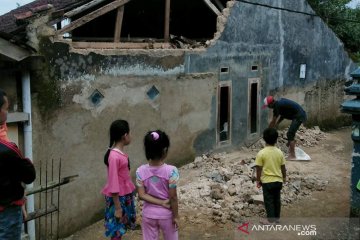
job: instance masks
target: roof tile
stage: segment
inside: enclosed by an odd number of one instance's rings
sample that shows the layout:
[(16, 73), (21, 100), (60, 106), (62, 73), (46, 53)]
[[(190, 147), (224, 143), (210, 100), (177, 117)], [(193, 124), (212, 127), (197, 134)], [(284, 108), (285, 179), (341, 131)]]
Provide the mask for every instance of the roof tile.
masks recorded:
[[(67, 7), (73, 4), (80, 2), (80, 0), (36, 0), (32, 2), (17, 8), (1, 16), (0, 17), (0, 32), (10, 33), (16, 30), (20, 26), (16, 24), (18, 20), (27, 18), (31, 16), (35, 13), (41, 11), (46, 10), (49, 4), (53, 6), (55, 10), (59, 10)], [(83, 0), (84, 2), (88, 2), (89, 1)]]

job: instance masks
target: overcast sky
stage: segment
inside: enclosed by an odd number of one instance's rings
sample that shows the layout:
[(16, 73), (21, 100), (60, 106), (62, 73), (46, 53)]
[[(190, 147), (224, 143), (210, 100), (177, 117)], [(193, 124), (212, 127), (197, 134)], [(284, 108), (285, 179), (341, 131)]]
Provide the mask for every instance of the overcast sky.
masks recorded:
[(2, 15), (8, 12), (17, 7), (17, 3), (21, 5), (21, 6), (33, 1), (34, 0), (0, 0), (0, 15)]
[[(8, 12), (17, 7), (17, 3), (21, 5), (21, 6), (33, 1), (34, 0), (0, 0), (0, 15), (2, 15)], [(353, 0), (349, 5), (349, 6), (353, 7), (357, 7), (355, 6), (360, 3), (360, 0)]]
[(354, 8), (358, 5), (356, 4), (360, 4), (360, 0), (355, 0), (351, 1), (348, 5), (350, 7)]

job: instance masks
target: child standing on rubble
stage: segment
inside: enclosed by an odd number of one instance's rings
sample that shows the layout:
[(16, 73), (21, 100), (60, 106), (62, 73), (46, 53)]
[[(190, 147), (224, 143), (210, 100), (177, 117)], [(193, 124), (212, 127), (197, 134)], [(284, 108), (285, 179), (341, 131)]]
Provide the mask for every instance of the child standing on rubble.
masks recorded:
[[(158, 130), (148, 132), (144, 139), (144, 143), (145, 153), (148, 163), (139, 167), (136, 172), (136, 180), (139, 196), (144, 202), (142, 214), (142, 231), (144, 240), (159, 240), (159, 230), (162, 230), (164, 240), (178, 240), (178, 228), (179, 224), (177, 191), (177, 183), (179, 179), (178, 169), (174, 166), (166, 164), (165, 162), (170, 144), (169, 138), (165, 132)], [(165, 200), (170, 199), (170, 209), (165, 206), (154, 205), (150, 201), (152, 197)]]
[(261, 150), (258, 153), (255, 160), (257, 177), (257, 184), (258, 188), (262, 187), (263, 191), (265, 210), (266, 208), (267, 219), (261, 221), (261, 223), (266, 224), (278, 223), (280, 218), (281, 202), (281, 192), (282, 186), (286, 179), (285, 157), (283, 153), (280, 149), (275, 146), (278, 137), (278, 133), (276, 129), (272, 128), (266, 128), (263, 133), (263, 137), (267, 145)]

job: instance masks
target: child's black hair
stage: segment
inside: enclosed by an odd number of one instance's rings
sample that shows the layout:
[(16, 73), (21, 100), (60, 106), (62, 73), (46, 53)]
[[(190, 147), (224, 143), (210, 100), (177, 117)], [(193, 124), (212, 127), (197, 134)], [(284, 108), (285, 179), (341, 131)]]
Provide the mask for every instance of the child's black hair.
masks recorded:
[(107, 167), (109, 165), (108, 160), (111, 148), (114, 144), (116, 142), (120, 140), (124, 135), (129, 133), (129, 131), (130, 131), (128, 122), (125, 120), (116, 120), (111, 124), (109, 132), (110, 138), (109, 148), (104, 156), (104, 162)]
[(0, 108), (4, 105), (5, 101), (5, 96), (7, 96), (6, 92), (4, 90), (0, 89)]
[(263, 131), (263, 137), (266, 143), (266, 144), (271, 145), (275, 145), (277, 141), (278, 135), (278, 133), (276, 129), (272, 128), (268, 128)]
[(160, 160), (167, 152), (170, 145), (170, 141), (168, 135), (164, 132), (160, 130), (155, 130), (157, 131), (150, 131), (145, 135), (144, 140), (145, 155), (148, 161), (149, 160)]

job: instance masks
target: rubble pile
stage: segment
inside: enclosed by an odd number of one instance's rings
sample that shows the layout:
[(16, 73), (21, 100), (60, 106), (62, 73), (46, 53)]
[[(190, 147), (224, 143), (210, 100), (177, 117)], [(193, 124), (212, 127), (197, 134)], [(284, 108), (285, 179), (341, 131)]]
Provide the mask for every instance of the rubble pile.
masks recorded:
[[(180, 172), (185, 171), (197, 170), (199, 173), (196, 180), (179, 187), (180, 205), (188, 207), (194, 211), (199, 211), (210, 214), (215, 222), (225, 223), (227, 221), (240, 222), (243, 217), (264, 216), (265, 212), (263, 205), (263, 199), (261, 189), (256, 188), (255, 177), (255, 157), (246, 157), (241, 151), (234, 153), (220, 153), (196, 157), (193, 162), (180, 168)], [(287, 182), (284, 184), (282, 192), (282, 204), (287, 205), (310, 194), (314, 191), (323, 191), (328, 183), (314, 176), (296, 171), (288, 171)], [(299, 130), (299, 140), (303, 135), (305, 144), (317, 144), (317, 141), (324, 138), (325, 134), (315, 129), (306, 129), (304, 128)], [(260, 147), (255, 150), (260, 150), (263, 144), (260, 141), (251, 146), (251, 150), (256, 146)], [(286, 135), (286, 131), (280, 134)]]
[[(296, 146), (301, 147), (312, 147), (318, 145), (321, 140), (326, 139), (326, 133), (322, 132), (318, 126), (316, 126), (312, 128), (306, 128), (301, 125), (299, 129), (296, 134), (295, 138), (296, 142)], [(287, 135), (286, 135), (288, 128), (285, 129), (280, 131), (279, 132), (279, 136), (277, 144), (277, 148), (278, 146), (286, 155), (288, 152), (287, 139)], [(260, 139), (249, 147), (250, 149), (254, 151), (258, 151), (265, 146), (265, 143), (263, 139)]]
[(170, 41), (172, 48), (183, 49), (190, 49), (201, 48), (205, 48), (206, 46), (206, 45), (205, 41), (198, 41), (186, 38), (187, 37), (182, 36), (170, 35)]
[[(318, 126), (316, 126), (310, 129), (304, 128), (302, 125), (297, 132), (296, 136), (297, 144), (307, 147), (312, 147), (316, 145), (322, 140), (326, 138), (326, 133), (322, 132)], [(286, 131), (285, 133), (285, 139), (286, 137)]]

